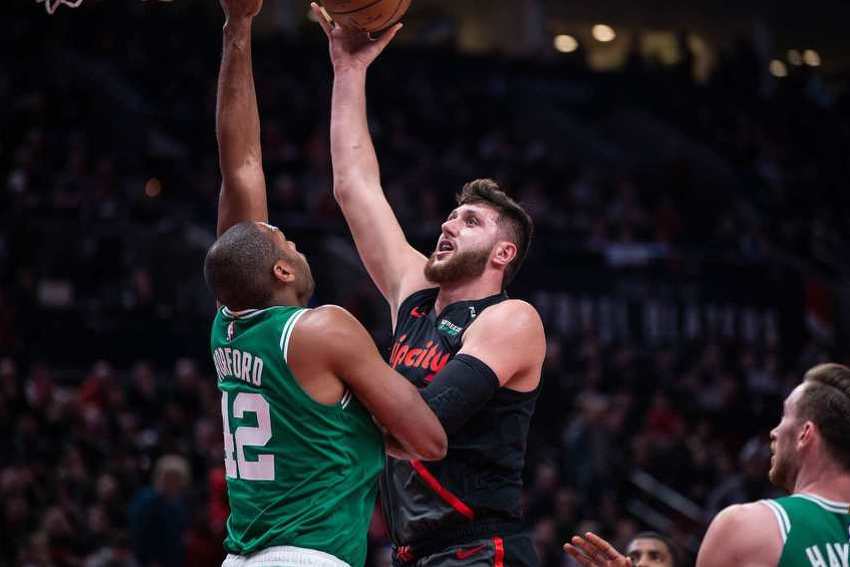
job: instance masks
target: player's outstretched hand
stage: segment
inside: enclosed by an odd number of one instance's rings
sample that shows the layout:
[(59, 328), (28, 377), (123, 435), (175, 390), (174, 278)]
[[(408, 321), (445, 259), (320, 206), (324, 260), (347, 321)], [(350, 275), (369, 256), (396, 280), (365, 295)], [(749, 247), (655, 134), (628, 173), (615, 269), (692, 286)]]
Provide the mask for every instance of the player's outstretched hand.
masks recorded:
[(258, 14), (261, 9), (263, 4), (263, 0), (219, 0), (227, 20), (236, 19), (252, 18)]
[(331, 61), (335, 71), (354, 69), (364, 70), (374, 61), (393, 39), (402, 27), (400, 22), (375, 37), (365, 32), (344, 28), (329, 21), (326, 15), (317, 3), (311, 2), (311, 9), (324, 32), (328, 38)]
[(584, 537), (574, 536), (570, 543), (564, 544), (564, 551), (572, 557), (583, 567), (631, 567), (632, 563), (630, 559), (616, 551), (612, 545), (600, 537), (588, 531)]

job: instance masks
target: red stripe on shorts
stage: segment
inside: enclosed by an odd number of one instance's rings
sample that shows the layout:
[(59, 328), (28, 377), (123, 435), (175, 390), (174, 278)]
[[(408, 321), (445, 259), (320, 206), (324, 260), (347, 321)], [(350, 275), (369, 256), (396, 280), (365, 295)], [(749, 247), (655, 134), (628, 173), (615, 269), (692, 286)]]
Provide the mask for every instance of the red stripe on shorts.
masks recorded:
[(457, 497), (440, 484), (440, 483), (420, 461), (410, 461), (411, 465), (417, 473), (435, 493), (455, 510), (470, 520), (474, 519), (475, 515), (474, 511)]
[(504, 567), (504, 545), (502, 537), (494, 537), (493, 539), (495, 550), (494, 563), (494, 567)]

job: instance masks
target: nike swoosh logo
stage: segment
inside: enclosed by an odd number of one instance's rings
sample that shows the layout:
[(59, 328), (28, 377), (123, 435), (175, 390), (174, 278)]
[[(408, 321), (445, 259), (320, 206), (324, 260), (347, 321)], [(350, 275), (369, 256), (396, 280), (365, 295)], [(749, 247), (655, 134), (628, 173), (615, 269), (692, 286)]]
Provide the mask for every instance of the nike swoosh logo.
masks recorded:
[(415, 318), (419, 318), (423, 317), (427, 314), (422, 312), (420, 312), (418, 307), (415, 307), (411, 310), (410, 315)]
[(465, 549), (461, 549), (456, 551), (456, 558), (460, 560), (464, 560), (478, 553), (488, 546), (486, 544), (482, 544), (473, 548)]

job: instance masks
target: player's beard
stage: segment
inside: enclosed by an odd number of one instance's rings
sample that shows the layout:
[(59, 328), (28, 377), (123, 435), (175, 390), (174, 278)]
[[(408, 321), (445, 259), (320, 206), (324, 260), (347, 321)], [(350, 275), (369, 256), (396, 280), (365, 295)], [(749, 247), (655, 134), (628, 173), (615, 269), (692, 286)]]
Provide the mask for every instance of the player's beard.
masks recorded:
[(793, 492), (799, 468), (799, 457), (793, 449), (789, 448), (785, 449), (777, 446), (775, 450), (768, 477), (772, 484), (790, 493)]
[(424, 272), (426, 277), (429, 281), (440, 284), (447, 284), (475, 279), (483, 274), (487, 266), (492, 248), (484, 248), (455, 252), (446, 262), (436, 263), (436, 251), (432, 254), (427, 263)]

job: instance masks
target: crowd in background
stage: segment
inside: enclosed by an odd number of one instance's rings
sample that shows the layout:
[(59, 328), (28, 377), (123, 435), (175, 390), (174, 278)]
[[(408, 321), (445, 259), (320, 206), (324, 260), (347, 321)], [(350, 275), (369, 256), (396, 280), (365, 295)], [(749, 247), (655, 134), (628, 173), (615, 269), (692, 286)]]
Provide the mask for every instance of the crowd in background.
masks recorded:
[[(226, 513), (218, 393), (206, 350), (213, 303), (200, 274), (203, 253), (213, 240), (219, 178), (213, 124), (220, 21), (200, 17), (189, 27), (179, 9), (150, 8), (154, 17), (121, 20), (105, 2), (72, 25), (19, 11), (0, 44), (0, 339), (0, 565), (211, 565), (219, 561)], [(765, 270), (790, 269), (830, 278), (846, 277), (849, 209), (850, 98), (829, 92), (816, 75), (800, 71), (782, 82), (770, 78), (745, 48), (724, 59), (708, 84), (696, 85), (687, 72), (643, 62), (611, 74), (596, 75), (574, 60), (517, 61), (456, 55), (445, 50), (394, 46), (374, 68), (369, 81), (370, 120), (382, 167), (384, 189), (413, 243), (428, 251), (461, 183), (476, 177), (495, 177), (527, 205), (539, 228), (532, 265), (597, 257), (627, 265), (658, 257), (670, 271), (679, 263), (709, 261)], [(780, 415), (782, 399), (810, 365), (845, 354), (821, 336), (737, 338), (710, 336), (664, 344), (609, 339), (591, 324), (570, 336), (550, 327), (543, 386), (529, 441), (525, 508), (544, 566), (568, 565), (559, 544), (592, 526), (620, 546), (641, 527), (667, 529), (682, 549), (692, 552), (707, 519), (725, 505), (771, 495), (767, 481), (767, 433)], [(390, 333), (384, 306), (360, 267), (331, 194), (328, 140), (330, 69), (319, 33), (306, 33), (301, 45), (275, 36), (259, 40), (254, 53), (271, 217), (307, 251), (318, 277), (317, 303), (336, 302), (352, 310), (385, 346)], [(372, 565), (388, 561), (386, 531), (377, 515), (370, 530)], [(646, 478), (672, 490), (680, 500), (659, 499)]]
[[(220, 403), (214, 375), (206, 361), (178, 360), (173, 367), (158, 367), (143, 359), (120, 371), (102, 359), (88, 367), (81, 382), (60, 380), (51, 364), (41, 360), (24, 366), (6, 357), (0, 361), (0, 499), (2, 503), (0, 551), (15, 564), (50, 565), (123, 565), (132, 558), (146, 565), (212, 565), (222, 558), (221, 544), (227, 509), (222, 458)], [(783, 360), (779, 352), (761, 352), (736, 344), (692, 344), (683, 349), (642, 349), (634, 345), (603, 345), (591, 330), (578, 342), (566, 342), (550, 335), (541, 395), (529, 439), (525, 512), (544, 565), (561, 565), (560, 545), (570, 536), (594, 528), (620, 545), (645, 525), (645, 514), (632, 506), (646, 500), (660, 514), (678, 518), (681, 510), (668, 509), (631, 479), (637, 469), (678, 493), (698, 508), (697, 516), (662, 525), (684, 551), (692, 551), (704, 522), (724, 506), (776, 494), (765, 481), (769, 460), (767, 433), (779, 420), (783, 395), (799, 382), (801, 369), (827, 357), (815, 348), (798, 360)], [(388, 551), (385, 527), (377, 515), (370, 531), (375, 566)]]

